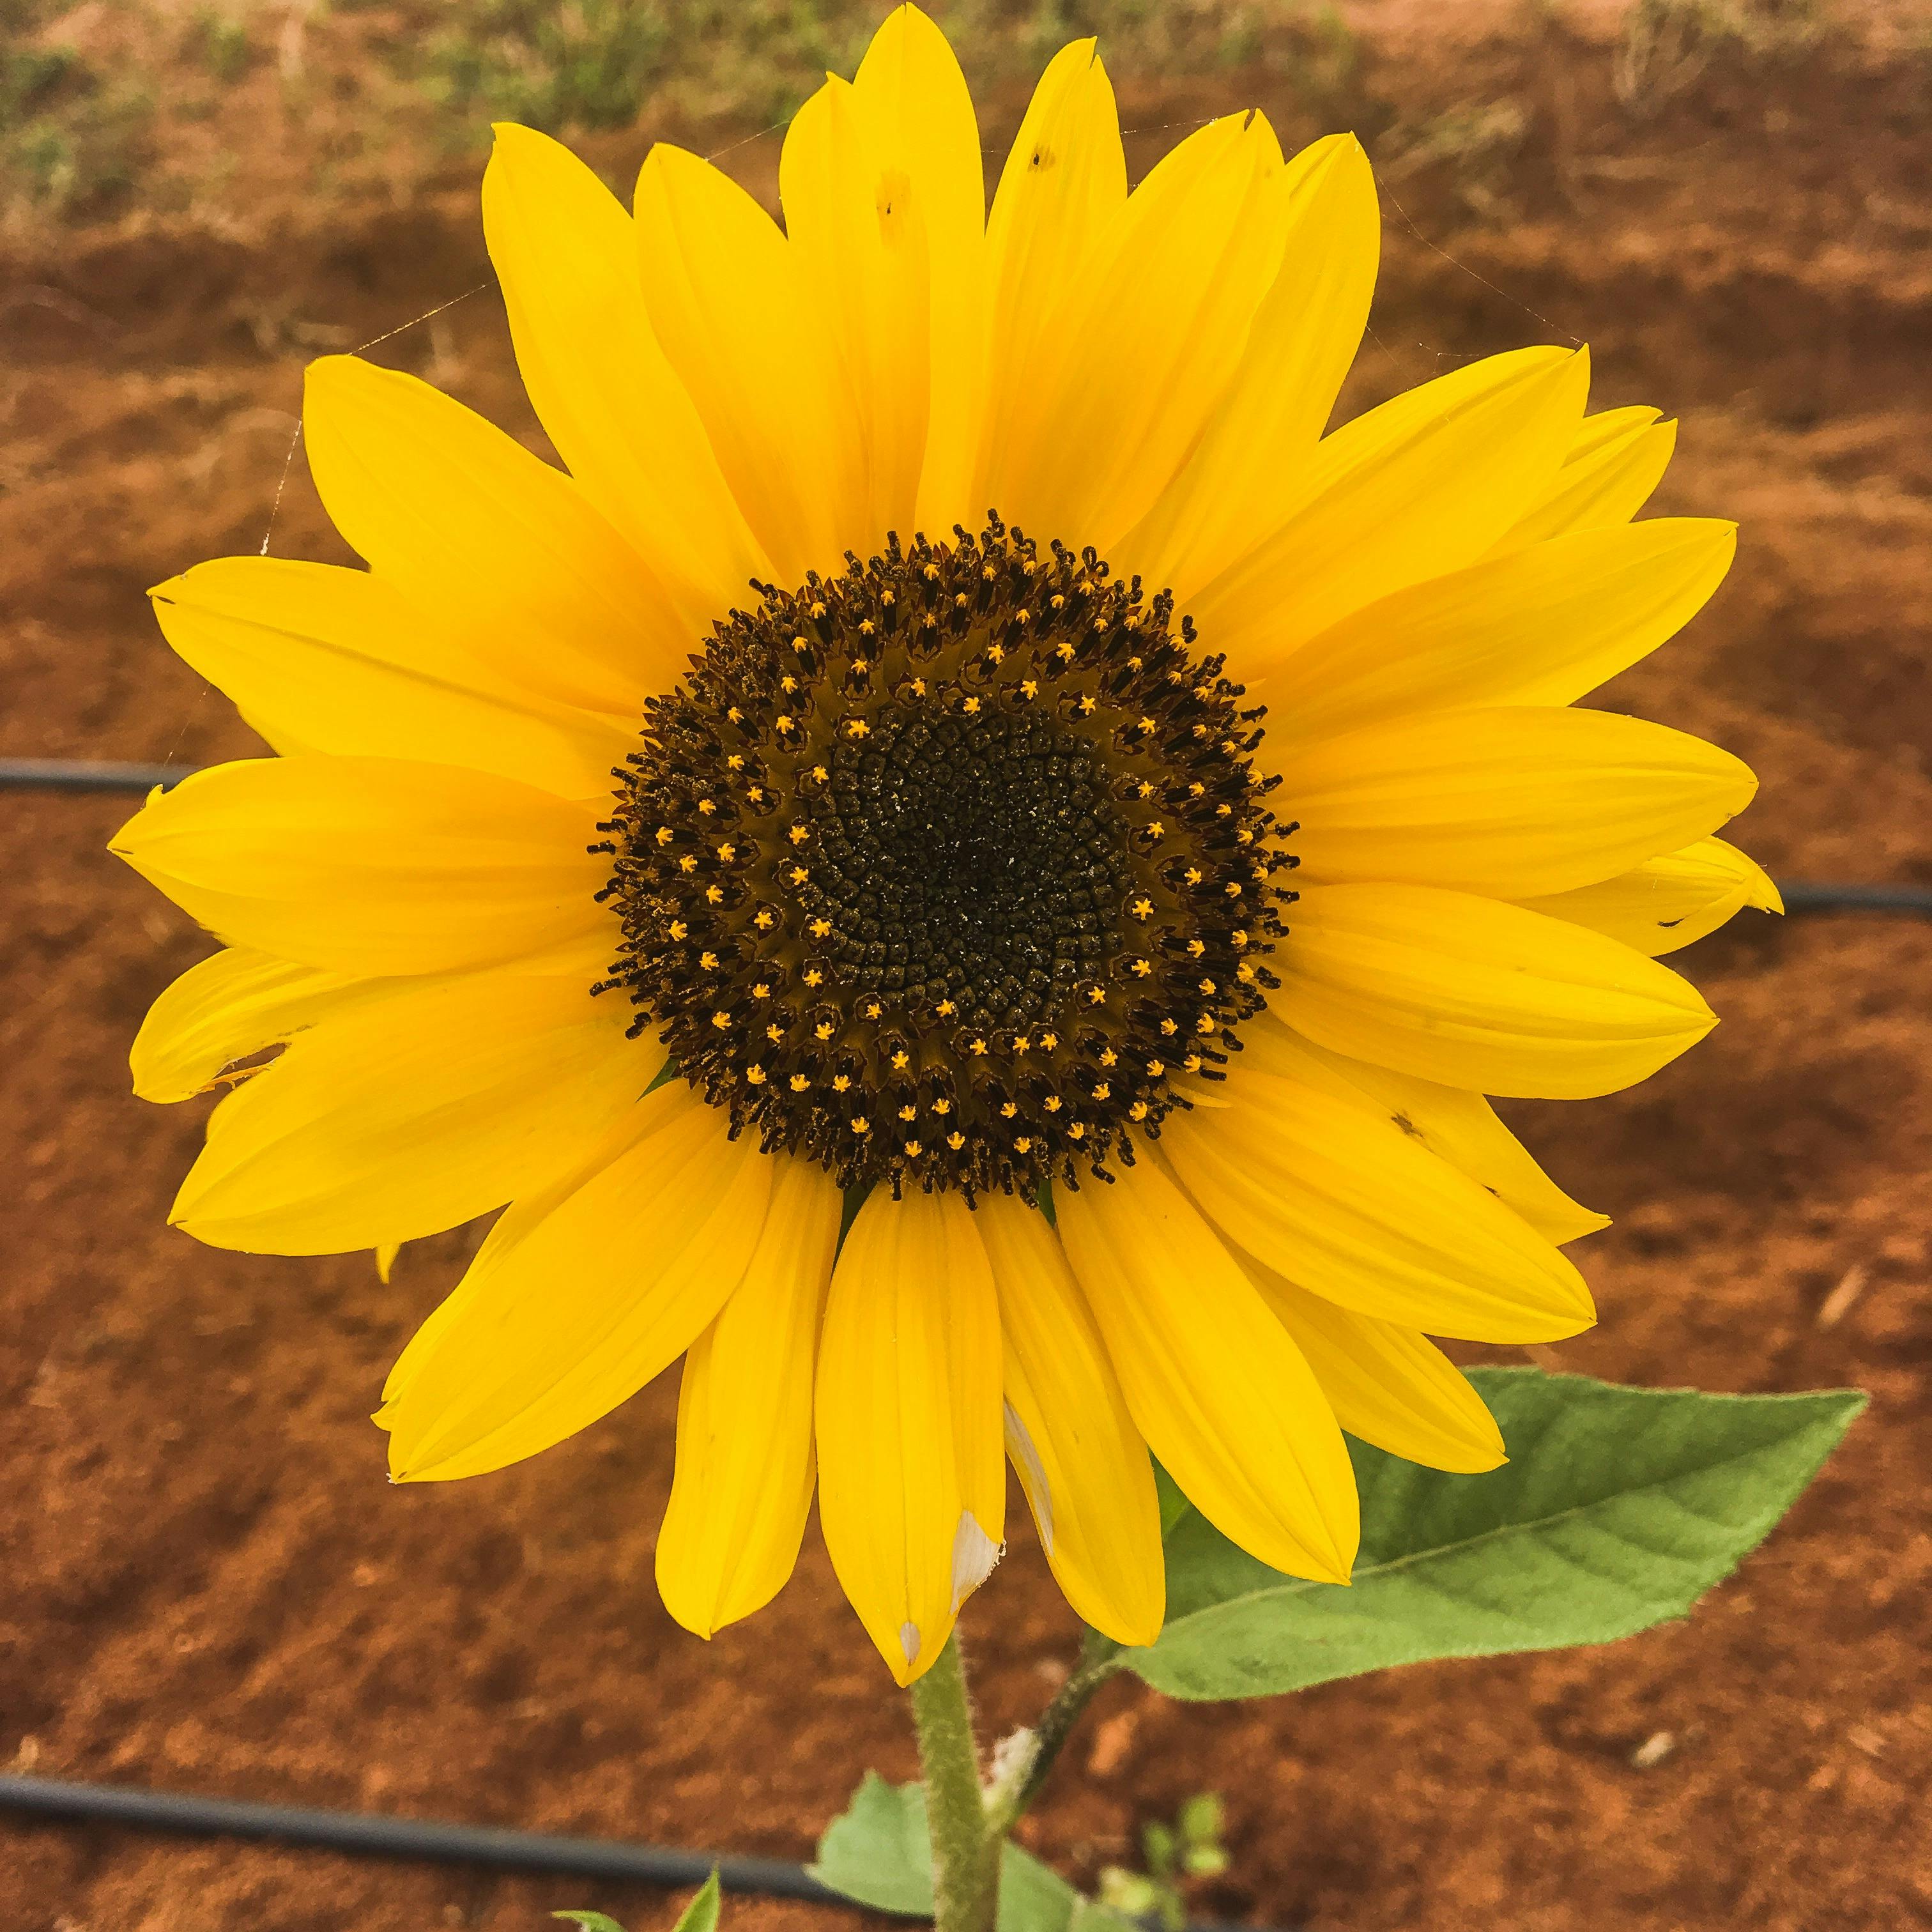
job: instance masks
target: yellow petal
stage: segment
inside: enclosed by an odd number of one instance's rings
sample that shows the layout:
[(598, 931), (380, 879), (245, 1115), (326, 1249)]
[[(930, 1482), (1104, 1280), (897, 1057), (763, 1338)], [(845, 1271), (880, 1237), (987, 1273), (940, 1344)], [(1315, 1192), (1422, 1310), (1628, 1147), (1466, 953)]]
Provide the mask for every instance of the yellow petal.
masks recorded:
[(151, 800), (117, 834), (109, 848), (224, 940), (309, 965), (357, 975), (423, 973), (495, 964), (608, 929), (614, 943), (615, 921), (592, 898), (608, 877), (605, 862), (589, 852), (600, 807), (569, 803), (506, 778), (453, 767), (385, 759), (304, 757), (230, 763), (196, 774)]
[(1652, 722), (1609, 713), (1552, 707), (1513, 707), (1423, 713), (1290, 748), (1274, 762), (1283, 779), (1281, 796), (1300, 826), (1289, 842), (1301, 864), (1297, 882), (1406, 881), (1516, 898), (1567, 890), (1604, 878), (1714, 830), (1749, 803), (1757, 782), (1742, 761), (1698, 738)]
[(1527, 1097), (1588, 1098), (1636, 1084), (1695, 1043), (1716, 1023), (1715, 1016), (1688, 982), (1627, 946), (1561, 920), (1477, 896), (1411, 884), (1312, 886), (1294, 908), (1288, 934), (1271, 960), (1284, 985), (1270, 997), (1272, 1009), (1298, 1031), (1336, 1052), (1480, 1092)]
[(1004, 474), (1009, 440), (1024, 434), (1040, 394), (1046, 363), (1064, 340), (1058, 324), (1060, 310), (1075, 298), (1090, 270), (1090, 259), (1127, 200), (1126, 168), (1112, 86), (1091, 38), (1071, 44), (1053, 58), (1040, 79), (1004, 167), (986, 229), (987, 392), (981, 451), (970, 498), (975, 519), (992, 503), (988, 488)]
[(1156, 1639), (1165, 1615), (1165, 1581), (1159, 1507), (1148, 1449), (1131, 1418), (1095, 1324), (1054, 1231), (1040, 1211), (1011, 1196), (992, 1193), (980, 1199), (974, 1218), (997, 1283), (1004, 1344), (1006, 1448), (1028, 1498), (1050, 1565), (1072, 1609), (1088, 1623), (1121, 1643), (1148, 1646)]
[(1472, 562), (1527, 506), (1556, 470), (1580, 413), (1589, 378), (1586, 356), (1546, 350), (1494, 357), (1398, 398), (1326, 439), (1306, 472), (1303, 502), (1268, 538), (1190, 598), (1202, 635), (1229, 652), (1245, 676), (1270, 676), (1296, 649), (1350, 613), (1402, 588)]
[(1316, 142), (1290, 162), (1283, 182), (1289, 194), (1281, 268), (1256, 313), (1242, 358), (1198, 446), (1136, 530), (1116, 548), (1116, 562), (1186, 598), (1267, 537), (1293, 508), (1365, 325), (1378, 262), (1380, 224), (1373, 173), (1355, 137), (1341, 134)]
[[(550, 1210), (641, 1142), (671, 1124), (694, 1122), (704, 1103), (685, 1082), (665, 1076), (662, 1066), (634, 1108), (585, 1150), (580, 1160), (549, 1188), (518, 1203), (498, 1219), (477, 1252), (478, 1262), (525, 1235)], [(440, 1346), (442, 1335), (477, 1299), (481, 1287), (478, 1268), (473, 1262), (454, 1292), (446, 1296), (420, 1324), (392, 1366), (382, 1388), (382, 1406), (374, 1419), (387, 1428), (394, 1409), (418, 1368)]]
[(371, 568), (436, 619), (457, 627), (469, 650), (526, 687), (590, 709), (628, 716), (650, 692), (675, 682), (691, 646), (663, 586), (572, 482), (484, 419), (414, 377), (340, 355), (310, 364), (305, 385), (303, 433), (316, 486), (337, 529)]
[(1196, 1204), (1230, 1242), (1306, 1289), (1365, 1314), (1436, 1334), (1498, 1342), (1546, 1341), (1577, 1334), (1594, 1319), (1588, 1292), (1569, 1260), (1482, 1186), (1378, 1114), (1348, 1099), (1245, 1067), (1226, 1084), (1227, 1107), (1200, 1107), (1170, 1117), (1161, 1135), (1160, 1151)]
[(1592, 885), (1522, 902), (1528, 909), (1576, 922), (1653, 956), (1676, 950), (1711, 933), (1746, 906), (1781, 914), (1784, 907), (1775, 884), (1749, 856), (1721, 839), (1707, 837)]
[(1639, 405), (1595, 412), (1586, 416), (1579, 424), (1564, 459), (1564, 469), (1587, 462), (1612, 447), (1624, 447), (1631, 436), (1658, 424), (1662, 412), (1655, 407)]
[(442, 1480), (486, 1472), (539, 1452), (600, 1419), (667, 1367), (705, 1330), (742, 1277), (762, 1235), (775, 1163), (751, 1144), (728, 1141), (725, 1116), (673, 1082), (638, 1104), (629, 1119), (571, 1175), (512, 1207), (502, 1217), (461, 1282), (398, 1360), (377, 1420), (391, 1432), (390, 1466), (395, 1480)]
[(624, 1038), (630, 1010), (621, 1001), (592, 1000), (584, 982), (488, 974), (400, 982), (379, 998), (324, 1017), (220, 1103), (209, 1120), (206, 1145), (181, 1187), (170, 1220), (212, 1246), (288, 1255), (338, 1252), (421, 1238), (455, 1226), (551, 1179), (627, 1111), (656, 1070), (650, 1050)]
[(1366, 606), (1291, 656), (1256, 690), (1268, 705), (1270, 748), (1441, 706), (1568, 704), (1630, 666), (1671, 637), (1702, 607), (1723, 580), (1736, 550), (1736, 526), (1713, 520), (1662, 519), (1563, 536), (1415, 585)]
[(704, 1638), (764, 1606), (784, 1586), (795, 1564), (814, 1490), (813, 1394), (818, 1339), (842, 1220), (842, 1190), (814, 1162), (777, 1155), (768, 1218), (743, 1280), (710, 1327), (690, 1346), (681, 1383), (675, 1478), (655, 1552), (657, 1580), (665, 1606), (680, 1624)]
[(661, 142), (648, 154), (638, 182), (634, 211), (645, 303), (656, 337), (695, 406), (728, 485), (781, 580), (796, 584), (809, 568), (832, 568), (860, 532), (867, 499), (862, 449), (852, 424), (839, 413), (844, 381), (821, 314), (800, 288), (796, 250), (753, 197), (720, 170), (687, 152)]
[(394, 1265), (403, 1244), (393, 1242), (380, 1244), (374, 1251), (376, 1265), (380, 1280), (386, 1286), (390, 1283)]
[(1568, 458), (1538, 502), (1497, 542), (1490, 554), (1502, 554), (1571, 532), (1628, 524), (1648, 499), (1661, 479), (1674, 450), (1676, 424), (1655, 421), (1658, 412), (1644, 407), (1606, 412), (1586, 419)]
[(858, 440), (865, 481), (861, 518), (846, 539), (862, 556), (881, 550), (887, 531), (911, 533), (926, 437), (932, 368), (928, 322), (931, 290), (925, 211), (902, 166), (889, 164), (855, 103), (854, 87), (835, 76), (810, 98), (794, 118), (785, 140), (779, 172), (782, 200), (799, 281), (830, 341), (841, 382), (841, 407)]
[(224, 1070), (289, 1039), (329, 1014), (383, 994), (388, 983), (302, 966), (245, 949), (226, 949), (189, 968), (158, 997), (143, 1020), (129, 1055), (134, 1092), (144, 1099), (163, 1103), (185, 1100), (215, 1084)]
[(1030, 532), (1108, 548), (1152, 506), (1200, 434), (1240, 356), (1256, 309), (1279, 266), (1288, 205), (1279, 144), (1262, 116), (1228, 116), (1189, 136), (1159, 162), (1097, 243), (1078, 284), (1069, 292), (1054, 325), (1054, 345), (1036, 358), (1027, 405), (1012, 418), (995, 423), (998, 457), (986, 474), (984, 500)]
[(1248, 1256), (1241, 1264), (1307, 1359), (1344, 1430), (1387, 1452), (1430, 1468), (1472, 1474), (1496, 1468), (1506, 1460), (1503, 1441), (1495, 1420), (1467, 1378), (1420, 1332), (1354, 1312), (1298, 1288)]
[(930, 408), (914, 525), (931, 533), (943, 533), (980, 514), (970, 500), (986, 379), (985, 172), (974, 108), (959, 65), (942, 32), (920, 8), (903, 4), (890, 13), (871, 44), (854, 78), (854, 102), (887, 169), (903, 178), (922, 219), (929, 274)]
[(834, 1570), (869, 1635), (902, 1685), (924, 1674), (942, 1649), (965, 1597), (989, 1574), (1004, 1538), (1000, 1331), (994, 1280), (970, 1210), (957, 1192), (910, 1193), (896, 1202), (883, 1186), (872, 1193), (855, 1219), (837, 1262), (820, 1343), (816, 1402), (821, 1526)]
[(1403, 1132), (1477, 1182), (1550, 1242), (1564, 1244), (1609, 1226), (1609, 1217), (1583, 1208), (1551, 1180), (1480, 1094), (1332, 1053), (1294, 1032), (1269, 1012), (1246, 1023), (1240, 1034), (1244, 1052), (1230, 1066), (1231, 1080), (1238, 1081), (1248, 1070), (1262, 1072), (1370, 1105)]
[(453, 632), (406, 601), (392, 584), (365, 572), (278, 559), (244, 556), (206, 562), (150, 591), (159, 622), (172, 647), (198, 673), (224, 692), (278, 750), (412, 758), (489, 771), (571, 797), (605, 796), (612, 789), (612, 770), (636, 745), (634, 729), (619, 721), (521, 691), (469, 653)]
[(712, 620), (745, 599), (749, 579), (770, 577), (770, 568), (726, 484), (696, 411), (658, 344), (644, 308), (632, 219), (592, 171), (560, 144), (530, 128), (500, 122), (482, 190), (484, 235), (503, 294), (520, 370), (535, 410), (585, 496), (648, 562), (694, 641), (705, 636)]
[(1098, 1183), (1055, 1194), (1059, 1231), (1066, 1252), (1099, 1327), (1134, 1420), (1154, 1452), (1194, 1505), (1233, 1541), (1264, 1563), (1288, 1573), (1337, 1583), (1348, 1581), (1360, 1532), (1352, 1469), (1340, 1432), (1307, 1363), (1208, 1222), (1159, 1164), (1144, 1160), (1109, 1186)]

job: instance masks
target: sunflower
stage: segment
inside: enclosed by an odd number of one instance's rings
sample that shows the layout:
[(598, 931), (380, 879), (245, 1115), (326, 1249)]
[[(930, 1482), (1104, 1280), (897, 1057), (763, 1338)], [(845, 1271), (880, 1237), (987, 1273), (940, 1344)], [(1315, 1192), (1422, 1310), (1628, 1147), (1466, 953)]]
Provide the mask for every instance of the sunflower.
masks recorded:
[(1576, 1334), (1593, 1309), (1562, 1244), (1604, 1224), (1549, 1180), (1482, 1097), (1596, 1096), (1646, 1078), (1714, 1024), (1698, 993), (1654, 958), (1775, 892), (1716, 831), (1754, 792), (1744, 766), (1694, 737), (1573, 702), (1664, 641), (1712, 594), (1733, 553), (1727, 523), (1634, 518), (1665, 468), (1673, 429), (1648, 408), (1586, 414), (1586, 354), (1532, 347), (1465, 366), (1324, 433), (1368, 312), (1379, 232), (1370, 168), (1346, 135), (1286, 158), (1258, 113), (1220, 118), (1183, 140), (1130, 194), (1112, 88), (1091, 41), (1046, 68), (988, 207), (975, 111), (945, 38), (910, 6), (796, 116), (782, 155), (782, 227), (718, 168), (665, 144), (646, 160), (630, 214), (561, 146), (505, 125), (483, 182), (483, 218), (524, 379), (560, 467), (412, 377), (338, 356), (310, 370), (303, 422), (320, 497), (366, 570), (250, 556), (204, 563), (152, 593), (166, 638), (273, 748), (152, 797), (112, 848), (224, 944), (159, 998), (133, 1051), (136, 1090), (168, 1101), (228, 1083), (172, 1219), (213, 1245), (291, 1256), (394, 1246), (502, 1210), (464, 1276), (402, 1352), (378, 1414), (400, 1481), (491, 1472), (596, 1422), (682, 1357), (675, 1478), (656, 1555), (669, 1610), (705, 1636), (766, 1603), (793, 1570), (814, 1493), (836, 1574), (896, 1678), (922, 1674), (1001, 1551), (1009, 1456), (1072, 1607), (1121, 1643), (1151, 1642), (1164, 1615), (1155, 1457), (1208, 1520), (1269, 1565), (1342, 1584), (1358, 1539), (1347, 1432), (1433, 1468), (1480, 1472), (1504, 1457), (1492, 1419), (1429, 1336), (1520, 1344)]

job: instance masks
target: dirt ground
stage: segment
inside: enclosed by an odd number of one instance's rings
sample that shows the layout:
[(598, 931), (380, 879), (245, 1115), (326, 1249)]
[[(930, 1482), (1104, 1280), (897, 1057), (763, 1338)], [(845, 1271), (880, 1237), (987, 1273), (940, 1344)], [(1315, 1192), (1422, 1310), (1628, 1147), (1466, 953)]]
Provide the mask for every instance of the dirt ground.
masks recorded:
[[(366, 1257), (308, 1262), (218, 1253), (164, 1225), (201, 1118), (128, 1096), (124, 1050), (148, 1000), (206, 944), (103, 849), (127, 802), (15, 793), (0, 801), (0, 1232), (7, 1306), (0, 1372), (0, 1768), (802, 1856), (867, 1766), (911, 1774), (906, 1724), (816, 1540), (776, 1606), (706, 1648), (670, 1624), (651, 1586), (652, 1538), (669, 1478), (674, 1384), (661, 1381), (614, 1419), (532, 1463), (477, 1483), (392, 1490), (368, 1414), (388, 1363), (459, 1266), (464, 1236), (410, 1249), (386, 1289)], [(1806, 1932), (1932, 1924), (1922, 1796), (1932, 1775), (1932, 1539), (1926, 1510), (1932, 926), (1873, 916), (1747, 918), (1680, 958), (1726, 1019), (1707, 1045), (1639, 1091), (1589, 1106), (1515, 1110), (1558, 1178), (1618, 1220), (1583, 1250), (1604, 1318), (1562, 1361), (1619, 1380), (1752, 1391), (1858, 1384), (1871, 1409), (1786, 1526), (1688, 1622), (1599, 1651), (1416, 1669), (1251, 1706), (1185, 1706), (1117, 1684), (1024, 1836), (1083, 1881), (1193, 1791), (1225, 1793), (1233, 1869), (1196, 1900), (1204, 1916), (1274, 1928), (1618, 1932), (1732, 1925)], [(1387, 278), (1354, 400), (1520, 340), (1589, 339), (1602, 404), (1648, 400), (1684, 418), (1679, 458), (1658, 507), (1738, 518), (1740, 562), (1706, 617), (1605, 700), (1717, 737), (1763, 777), (1741, 837), (1785, 878), (1932, 884), (1932, 57), (1847, 33), (1769, 71), (1712, 64), (1639, 116), (1612, 97), (1613, 50), (1595, 26), (1437, 30), (1426, 9), (1356, 8), (1406, 127), (1461, 100), (1514, 103), (1522, 122), (1509, 152), (1390, 161)], [(196, 558), (259, 547), (285, 470), (304, 359), (382, 334), (485, 280), (472, 184), (457, 170), (444, 188), (315, 224), (287, 202), (244, 230), (155, 224), (13, 242), (0, 272), (0, 751), (200, 761), (250, 751), (249, 734), (160, 645), (141, 592)], [(0, 1820), (0, 1924), (21, 1932), (412, 1932), (443, 1926), (534, 1932), (552, 1906), (597, 1904), (640, 1932), (670, 1923), (662, 1894)], [(989, 1720), (1022, 1721), (1065, 1669), (1075, 1635), (1026, 1529), (965, 1620)], [(524, 427), (496, 296), (486, 290), (375, 350)], [(1238, 74), (1206, 88), (1124, 86), (1137, 168), (1210, 105), (1250, 94)], [(278, 554), (339, 558), (296, 458), (272, 526)], [(850, 1926), (850, 1913), (730, 1904), (734, 1932)], [(732, 157), (760, 185), (776, 166), (769, 137)]]

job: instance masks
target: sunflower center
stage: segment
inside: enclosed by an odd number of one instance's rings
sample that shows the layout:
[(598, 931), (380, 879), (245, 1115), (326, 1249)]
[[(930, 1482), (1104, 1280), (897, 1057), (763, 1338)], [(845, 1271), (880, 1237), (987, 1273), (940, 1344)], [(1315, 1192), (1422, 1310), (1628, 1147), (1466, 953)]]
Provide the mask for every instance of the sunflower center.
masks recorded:
[(1124, 826), (1109, 806), (1104, 768), (1081, 735), (1039, 715), (994, 705), (968, 715), (926, 716), (917, 699), (880, 706), (864, 737), (833, 741), (824, 759), (830, 777), (808, 810), (818, 868), (799, 893), (801, 904), (832, 922), (826, 953), (844, 984), (915, 1011), (946, 1002), (980, 1025), (1016, 1028), (1048, 1018), (1072, 990), (1082, 962), (1101, 960), (1132, 874)]
[(766, 1146), (819, 1160), (846, 1185), (1024, 1190), (1132, 1161), (1134, 1132), (1156, 1136), (1180, 1074), (1214, 1072), (1274, 979), (1264, 964), (1293, 893), (1271, 881), (1292, 863), (1251, 761), (1260, 718), (1160, 596), (1115, 580), (1096, 553), (1037, 546), (997, 520), (948, 545), (920, 539), (791, 592), (762, 584), (758, 609), (724, 622), (678, 690), (652, 700), (604, 831), (623, 938), (605, 989), (626, 988), (686, 1080)]

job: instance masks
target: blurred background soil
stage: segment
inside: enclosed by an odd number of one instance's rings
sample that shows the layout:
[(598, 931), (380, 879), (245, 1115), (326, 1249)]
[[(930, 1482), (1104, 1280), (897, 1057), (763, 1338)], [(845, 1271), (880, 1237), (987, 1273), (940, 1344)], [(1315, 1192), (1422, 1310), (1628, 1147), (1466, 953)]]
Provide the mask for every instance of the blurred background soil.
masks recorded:
[[(203, 1110), (150, 1108), (128, 1095), (124, 1050), (148, 999), (208, 945), (102, 849), (128, 802), (13, 793), (0, 800), (0, 1768), (802, 1856), (868, 1765), (911, 1774), (903, 1712), (833, 1584), (816, 1534), (779, 1603), (706, 1648), (669, 1623), (650, 1580), (670, 1453), (671, 1381), (537, 1462), (476, 1483), (394, 1491), (368, 1412), (397, 1348), (455, 1275), (472, 1234), (409, 1249), (385, 1288), (369, 1259), (258, 1259), (200, 1248), (164, 1226)], [(1726, 1022), (1687, 1062), (1612, 1101), (1512, 1109), (1560, 1180), (1617, 1220), (1586, 1247), (1602, 1325), (1545, 1360), (1639, 1382), (1764, 1391), (1856, 1383), (1872, 1408), (1785, 1528), (1688, 1621), (1609, 1649), (1411, 1670), (1269, 1703), (1190, 1708), (1114, 1685), (1025, 1837), (1084, 1882), (1192, 1792), (1225, 1793), (1233, 1868), (1194, 1901), (1210, 1917), (1308, 1928), (1888, 1928), (1932, 1922), (1928, 1460), (1932, 926), (1900, 919), (1754, 916), (1679, 958)], [(1211, 111), (1258, 104), (1289, 138), (1357, 127), (1384, 181), (1388, 260), (1372, 334), (1344, 409), (1517, 342), (1590, 340), (1600, 405), (1645, 400), (1684, 418), (1679, 458), (1655, 508), (1739, 518), (1738, 566), (1692, 632), (1602, 700), (1718, 738), (1764, 779), (1740, 836), (1784, 878), (1931, 884), (1932, 14), (1839, 0), (1550, 0), (1540, 5), (958, 3), (950, 9), (997, 155), (1051, 46), (1097, 26), (1119, 81), (1135, 172)], [(141, 593), (194, 560), (241, 550), (340, 559), (291, 443), (304, 361), (356, 345), (452, 388), (536, 442), (481, 245), (474, 191), (490, 116), (564, 129), (620, 184), (659, 135), (710, 152), (769, 194), (782, 122), (828, 62), (850, 69), (873, 8), (592, 0), (221, 6), (0, 1), (0, 752), (195, 761), (250, 752), (249, 733), (160, 644)], [(670, 1923), (662, 1895), (0, 1820), (0, 1924), (25, 1932), (385, 1932), (538, 1928), (552, 1906), (598, 1904), (640, 1930)], [(1025, 1528), (966, 1618), (989, 1719), (1021, 1722), (1064, 1674), (1076, 1636)], [(849, 1925), (851, 1914), (730, 1904), (739, 1930)]]

